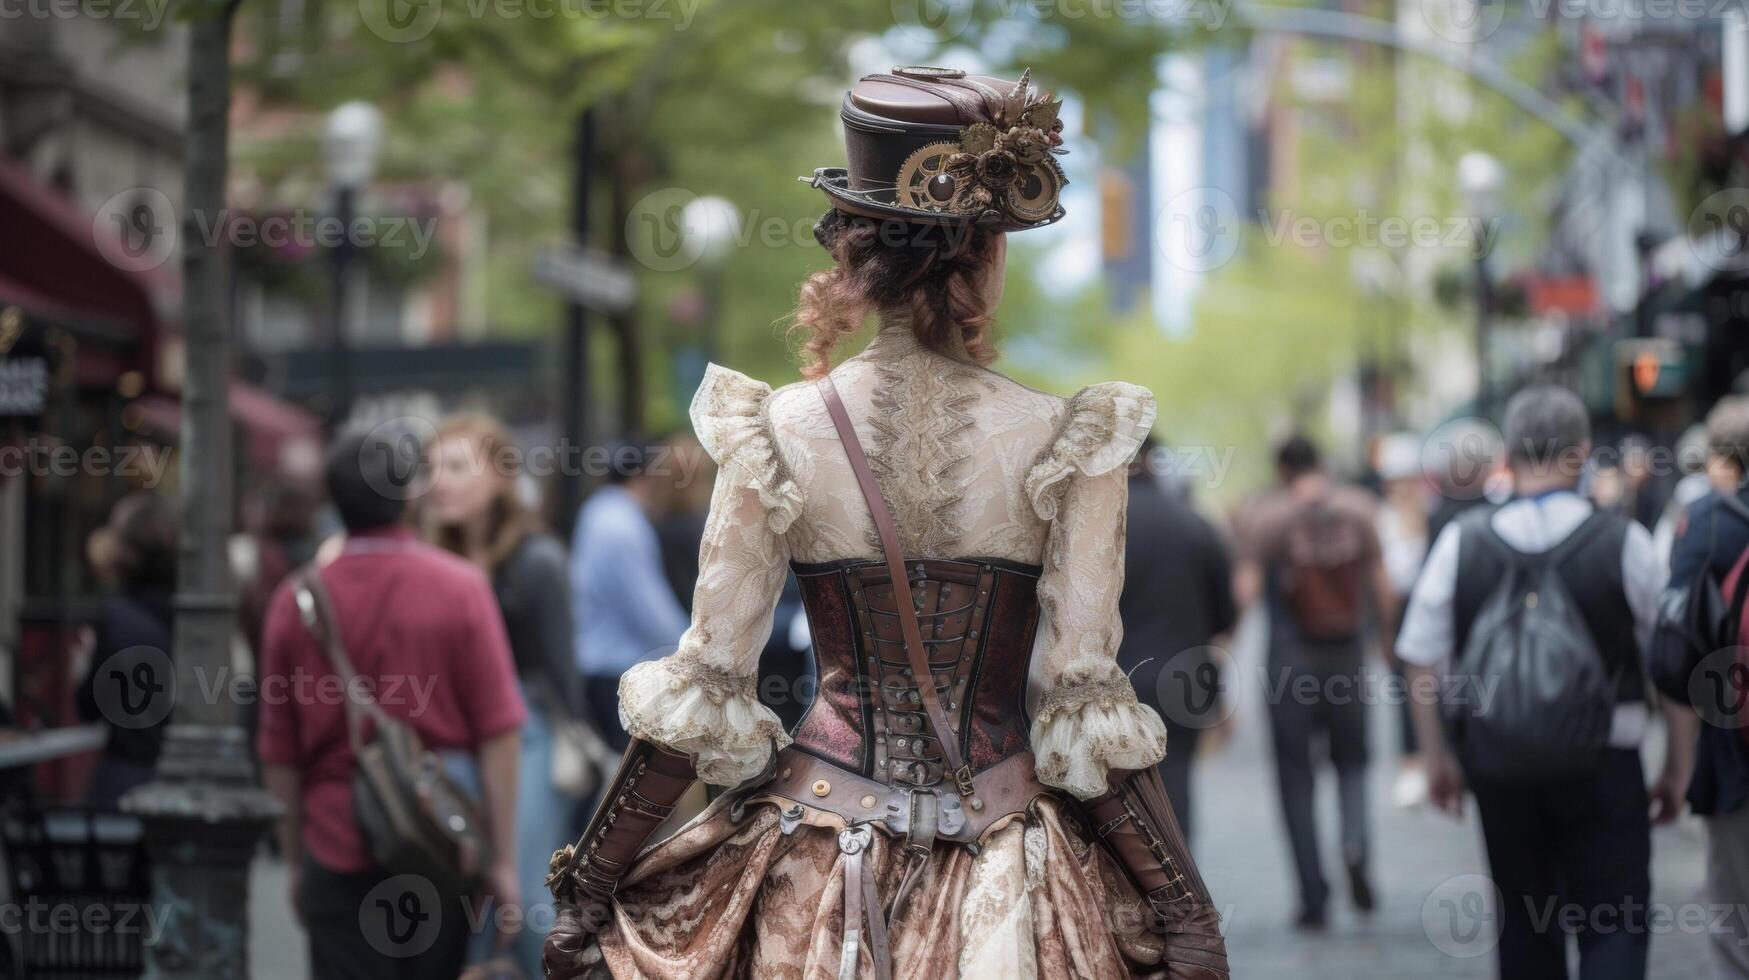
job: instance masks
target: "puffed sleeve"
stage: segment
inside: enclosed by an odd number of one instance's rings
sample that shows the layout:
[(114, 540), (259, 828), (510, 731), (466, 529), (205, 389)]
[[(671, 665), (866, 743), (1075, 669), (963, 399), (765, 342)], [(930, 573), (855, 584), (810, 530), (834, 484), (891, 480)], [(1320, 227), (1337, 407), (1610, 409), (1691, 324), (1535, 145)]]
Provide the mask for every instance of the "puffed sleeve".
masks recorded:
[(1139, 386), (1113, 382), (1086, 387), (1069, 400), (1055, 437), (1031, 467), (1023, 487), (1040, 518), (1050, 521), (1040, 582), (1039, 667), (1044, 689), (1030, 733), (1040, 781), (1085, 799), (1104, 793), (1109, 768), (1142, 769), (1155, 764), (1165, 755), (1166, 728), (1154, 710), (1138, 702), (1133, 687), (1114, 659), (1123, 634), (1118, 609), (1123, 573), (1129, 463), (1154, 422), (1155, 406), (1152, 394)]
[(699, 441), (719, 466), (703, 538), (691, 622), (674, 655), (636, 665), (623, 674), (620, 687), (620, 718), (628, 733), (693, 756), (700, 778), (714, 785), (729, 786), (760, 773), (774, 748), (790, 741), (775, 713), (758, 701), (756, 692), (758, 657), (770, 634), (774, 606), (786, 579), (789, 552), (784, 533), (800, 511), (802, 499), (778, 452), (766, 410), (770, 386), (713, 363), (692, 403), (691, 416)]

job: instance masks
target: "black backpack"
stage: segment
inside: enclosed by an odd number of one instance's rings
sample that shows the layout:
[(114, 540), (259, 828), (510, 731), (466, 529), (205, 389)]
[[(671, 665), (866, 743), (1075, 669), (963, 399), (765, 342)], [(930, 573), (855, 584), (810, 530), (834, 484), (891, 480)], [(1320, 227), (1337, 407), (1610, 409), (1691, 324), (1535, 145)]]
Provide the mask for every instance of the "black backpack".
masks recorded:
[(1621, 671), (1610, 669), (1589, 625), (1559, 572), (1562, 563), (1605, 526), (1607, 518), (1594, 512), (1557, 546), (1539, 555), (1518, 551), (1501, 539), (1486, 518), (1463, 527), (1462, 544), (1486, 548), (1504, 563), (1499, 582), (1480, 605), (1463, 646), (1451, 666), (1440, 704), (1451, 745), (1467, 775), (1498, 779), (1544, 778), (1594, 771), (1608, 742)]
[[(1691, 704), (1691, 685), (1702, 669), (1702, 662), (1717, 651), (1736, 645), (1749, 575), (1739, 575), (1729, 596), (1724, 594), (1724, 583), (1715, 575), (1710, 562), (1703, 562), (1688, 582), (1670, 582), (1660, 597), (1658, 616), (1647, 655), (1648, 672), (1657, 689), (1680, 704)], [(1719, 494), (1718, 499), (1723, 512), (1712, 517), (1711, 532), (1716, 540), (1719, 523), (1728, 513), (1749, 524), (1749, 507), (1735, 494)]]

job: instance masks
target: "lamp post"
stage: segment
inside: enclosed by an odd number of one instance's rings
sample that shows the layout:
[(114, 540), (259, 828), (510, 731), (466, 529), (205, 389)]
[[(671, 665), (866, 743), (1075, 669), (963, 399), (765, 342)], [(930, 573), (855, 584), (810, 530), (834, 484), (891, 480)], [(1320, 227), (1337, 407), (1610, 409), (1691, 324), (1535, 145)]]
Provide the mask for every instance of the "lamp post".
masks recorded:
[(367, 102), (351, 101), (338, 106), (328, 115), (324, 141), (325, 172), (333, 194), (333, 215), (340, 226), (338, 238), (330, 249), (330, 305), (328, 331), (331, 372), (331, 425), (336, 429), (349, 413), (352, 390), (346, 328), (350, 273), (357, 250), (351, 230), (355, 218), (358, 192), (373, 178), (382, 136), (381, 112)]
[[(1504, 182), (1504, 171), (1498, 160), (1486, 152), (1472, 151), (1464, 154), (1457, 163), (1457, 179), (1461, 193), (1474, 221), (1491, 224), (1499, 215), (1499, 195)], [(1478, 414), (1486, 414), (1491, 400), (1488, 358), (1490, 333), (1494, 302), (1493, 289), (1489, 266), (1489, 241), (1478, 236), (1474, 243), (1474, 268), (1476, 295), (1476, 355), (1478, 372), (1476, 402)]]
[(235, 3), (197, 5), (189, 27), (189, 93), (184, 185), (184, 319), (186, 363), (182, 391), (180, 538), (174, 612), (174, 683), (157, 674), (160, 664), (151, 662), (144, 703), (128, 698), (104, 711), (110, 723), (125, 727), (170, 717), (155, 778), (122, 798), (122, 809), (141, 818), (152, 859), (153, 908), (164, 916), (163, 932), (148, 947), (146, 976), (155, 980), (238, 980), (248, 977), (248, 868), (261, 835), (282, 810), (276, 800), (254, 784), (251, 747), (236, 721), (237, 703), (226, 679), (235, 629), (235, 591), (229, 580), (226, 545), (231, 513), (231, 433), (227, 394), (230, 350), (225, 298), (228, 279), (224, 247), (193, 232), (198, 221), (223, 212), (226, 181), (230, 87), (229, 44)]
[(739, 215), (732, 203), (721, 196), (703, 196), (688, 202), (682, 210), (681, 231), (686, 241), (685, 248), (696, 251), (700, 267), (703, 298), (703, 343), (706, 359), (714, 359), (719, 356), (721, 317), (723, 304), (725, 260), (738, 237)]

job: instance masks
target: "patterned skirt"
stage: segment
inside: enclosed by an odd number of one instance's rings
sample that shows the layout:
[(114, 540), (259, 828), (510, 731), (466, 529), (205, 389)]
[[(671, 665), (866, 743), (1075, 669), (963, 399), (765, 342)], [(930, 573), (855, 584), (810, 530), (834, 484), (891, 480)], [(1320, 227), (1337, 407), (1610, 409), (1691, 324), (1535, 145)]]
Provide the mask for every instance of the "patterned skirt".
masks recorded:
[[(752, 803), (734, 821), (729, 797), (722, 797), (680, 831), (643, 853), (615, 896), (614, 918), (588, 955), (602, 957), (591, 976), (626, 980), (698, 980), (747, 977), (762, 980), (834, 980), (840, 976), (846, 859), (835, 831), (803, 824), (784, 834), (776, 805)], [(928, 860), (925, 876), (888, 926), (894, 978), (1058, 978), (1161, 977), (1162, 938), (1146, 929), (1145, 904), (1103, 849), (1089, 842), (1080, 824), (1054, 798), (1040, 797), (1029, 810), (987, 835), (981, 849), (939, 840)], [(876, 832), (865, 859), (885, 905), (910, 864), (897, 842)], [(875, 977), (875, 966), (864, 944), (860, 958), (858, 980)]]

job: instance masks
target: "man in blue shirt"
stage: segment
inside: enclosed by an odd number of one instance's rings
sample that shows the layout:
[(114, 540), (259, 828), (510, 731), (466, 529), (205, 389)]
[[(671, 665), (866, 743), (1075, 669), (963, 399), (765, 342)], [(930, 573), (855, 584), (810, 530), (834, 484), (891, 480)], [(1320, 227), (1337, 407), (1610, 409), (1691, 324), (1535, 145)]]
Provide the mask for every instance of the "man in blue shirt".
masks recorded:
[(675, 484), (682, 476), (668, 452), (657, 453), (654, 441), (636, 439), (611, 449), (608, 482), (588, 499), (578, 517), (572, 551), (571, 584), (579, 669), (584, 676), (587, 702), (598, 728), (621, 750), (628, 742), (618, 716), (618, 683), (625, 669), (643, 660), (673, 653), (690, 620), (665, 576), (654, 520), (665, 512)]

